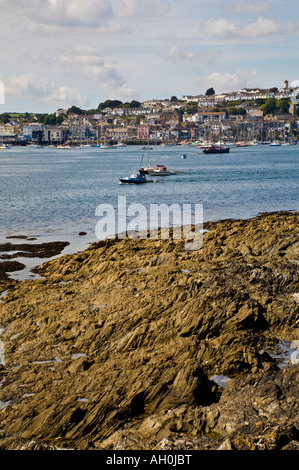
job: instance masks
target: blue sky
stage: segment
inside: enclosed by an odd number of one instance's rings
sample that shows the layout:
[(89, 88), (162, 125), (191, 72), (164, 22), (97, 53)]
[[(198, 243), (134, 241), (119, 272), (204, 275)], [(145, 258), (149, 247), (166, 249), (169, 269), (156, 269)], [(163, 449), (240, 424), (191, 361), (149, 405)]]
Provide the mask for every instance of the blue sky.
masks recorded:
[(209, 0), (87, 0), (0, 0), (0, 36), (2, 46), (0, 52), (0, 79), (5, 85), (5, 104), (0, 104), (0, 112), (10, 111), (51, 112), (74, 105), (84, 108), (96, 108), (100, 102), (110, 99), (118, 99), (124, 101), (169, 98), (174, 95), (180, 98), (184, 95), (198, 95), (213, 87), (217, 93), (237, 90), (244, 87), (282, 87), (285, 78), (291, 83), (299, 79), (299, 0)]

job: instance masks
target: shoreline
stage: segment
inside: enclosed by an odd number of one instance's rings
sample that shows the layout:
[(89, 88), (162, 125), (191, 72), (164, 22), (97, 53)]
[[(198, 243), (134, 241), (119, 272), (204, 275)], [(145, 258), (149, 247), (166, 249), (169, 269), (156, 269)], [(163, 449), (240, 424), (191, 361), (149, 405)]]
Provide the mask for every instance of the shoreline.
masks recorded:
[[(37, 275), (38, 269), (43, 263), (67, 254), (72, 255), (83, 252), (96, 242), (103, 241), (92, 237), (85, 232), (78, 232), (77, 236), (72, 235), (72, 237), (62, 236), (63, 240), (57, 240), (58, 237), (51, 232), (41, 235), (28, 235), (22, 234), (12, 235), (10, 231), (10, 235), (2, 235), (0, 245), (0, 292), (4, 290), (15, 281), (21, 282), (25, 280), (36, 279)], [(298, 213), (296, 210), (280, 210), (282, 211), (261, 212), (251, 217), (241, 218), (229, 218), (210, 220), (203, 222), (203, 230), (205, 231), (207, 226), (214, 224), (225, 222), (235, 222), (239, 220), (248, 220), (269, 215), (274, 215)], [(158, 227), (157, 232), (163, 230), (167, 231), (173, 229), (166, 227)], [(111, 240), (118, 240), (118, 234)], [(43, 240), (39, 243), (35, 243), (41, 238)], [(46, 241), (49, 237), (53, 240)], [(12, 243), (12, 241), (18, 241), (18, 243)], [(131, 236), (127, 234), (128, 239)], [(195, 230), (193, 225), (192, 230)]]
[(245, 220), (208, 222), (201, 251), (185, 251), (183, 240), (109, 240), (96, 242), (83, 252), (62, 256), (44, 263), (38, 270), (43, 278), (18, 283), (1, 298), (0, 339), (4, 349), (0, 367), (2, 432), (0, 436), (0, 448), (4, 450), (25, 448), (54, 450), (58, 448), (84, 450), (299, 450), (298, 397), (299, 318), (298, 313), (298, 213), (276, 212)]

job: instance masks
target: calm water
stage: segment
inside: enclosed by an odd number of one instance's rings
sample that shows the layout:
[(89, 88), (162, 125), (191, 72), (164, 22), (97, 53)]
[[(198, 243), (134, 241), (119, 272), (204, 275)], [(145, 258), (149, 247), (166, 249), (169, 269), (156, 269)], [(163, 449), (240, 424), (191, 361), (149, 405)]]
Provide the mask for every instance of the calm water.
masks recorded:
[[(103, 203), (109, 203), (117, 208), (118, 196), (126, 196), (128, 205), (135, 202), (140, 202), (147, 206), (153, 203), (203, 204), (205, 221), (229, 218), (245, 218), (257, 216), (258, 212), (288, 210), (298, 210), (298, 162), (299, 146), (294, 145), (290, 146), (272, 147), (261, 145), (256, 147), (232, 148), (229, 154), (208, 156), (202, 153), (196, 148), (175, 146), (162, 148), (148, 152), (152, 163), (165, 164), (170, 170), (181, 170), (185, 173), (164, 178), (164, 183), (128, 186), (119, 184), (119, 177), (127, 176), (139, 165), (142, 153), (140, 146), (129, 146), (125, 148), (113, 149), (86, 148), (70, 150), (23, 148), (14, 148), (7, 150), (0, 150), (0, 199), (1, 203), (0, 222), (0, 241), (4, 241), (8, 235), (24, 235), (38, 237), (39, 241), (62, 240), (71, 241), (71, 246), (66, 251), (72, 252), (85, 247), (88, 243), (96, 241), (95, 228), (98, 219), (95, 215), (96, 206)], [(81, 231), (87, 232), (86, 237), (78, 237)], [(142, 163), (147, 164), (147, 151)], [(186, 154), (186, 159), (181, 158), (182, 154)]]

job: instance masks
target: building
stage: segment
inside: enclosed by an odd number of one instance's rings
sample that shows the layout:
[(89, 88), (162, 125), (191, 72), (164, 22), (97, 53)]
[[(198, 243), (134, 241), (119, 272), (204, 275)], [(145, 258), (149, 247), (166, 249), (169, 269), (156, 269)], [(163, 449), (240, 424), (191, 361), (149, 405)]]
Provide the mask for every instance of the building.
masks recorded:
[(120, 127), (116, 128), (112, 127), (107, 129), (106, 134), (107, 138), (110, 139), (118, 141), (121, 141), (129, 138), (129, 132), (128, 127)]
[(163, 124), (167, 124), (166, 123), (175, 125), (181, 123), (183, 120), (183, 114), (181, 110), (175, 109), (176, 110), (169, 109), (171, 110), (166, 110), (162, 111), (160, 115), (160, 119)]
[(50, 127), (52, 128), (47, 128), (43, 130), (42, 141), (43, 143), (50, 144), (61, 144), (65, 142), (67, 134), (67, 130), (64, 128)]
[(9, 123), (5, 123), (7, 124), (0, 125), (0, 135), (3, 136), (9, 136), (11, 137), (16, 135), (17, 131), (16, 127), (13, 125)]
[(137, 138), (140, 139), (149, 139), (150, 135), (150, 133), (151, 127), (148, 125), (141, 125), (137, 127)]
[(47, 127), (43, 124), (39, 123), (29, 123), (23, 127), (23, 136), (28, 139), (32, 139), (32, 132), (34, 131), (38, 131), (43, 130)]
[(226, 117), (226, 113), (224, 112), (199, 112), (195, 115), (196, 117), (196, 122), (203, 123), (209, 123), (211, 124), (218, 123), (222, 122), (225, 118)]

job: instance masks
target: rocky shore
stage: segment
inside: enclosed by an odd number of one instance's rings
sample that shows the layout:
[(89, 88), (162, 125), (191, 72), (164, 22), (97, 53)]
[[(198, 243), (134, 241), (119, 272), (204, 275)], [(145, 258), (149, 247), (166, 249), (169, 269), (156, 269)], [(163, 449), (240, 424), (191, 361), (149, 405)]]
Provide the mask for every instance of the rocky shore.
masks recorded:
[(15, 237), (7, 237), (18, 239), (27, 240), (27, 243), (13, 243), (9, 242), (4, 243), (0, 243), (0, 291), (15, 284), (14, 280), (9, 277), (9, 273), (23, 270), (25, 268), (25, 264), (15, 260), (15, 258), (50, 258), (61, 253), (65, 247), (70, 244), (67, 242), (59, 242), (37, 243), (28, 243), (37, 239), (24, 236), (17, 236)]
[(94, 244), (82, 253), (66, 255), (45, 263), (39, 269), (42, 279), (11, 283), (3, 278), (1, 287), (7, 290), (0, 303), (0, 449), (171, 450), (299, 450), (299, 403), (298, 399), (299, 363), (299, 348), (298, 213), (267, 213), (248, 220), (210, 222), (205, 224), (203, 247), (197, 251), (185, 251), (184, 240), (108, 240)]

